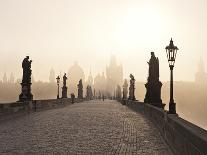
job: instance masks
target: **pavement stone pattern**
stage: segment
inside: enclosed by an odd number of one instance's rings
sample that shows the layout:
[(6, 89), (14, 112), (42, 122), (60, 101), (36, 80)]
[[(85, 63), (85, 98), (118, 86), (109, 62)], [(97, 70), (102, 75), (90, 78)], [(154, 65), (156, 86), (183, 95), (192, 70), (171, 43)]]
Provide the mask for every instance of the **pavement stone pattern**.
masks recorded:
[(99, 100), (93, 100), (66, 106), (63, 108), (54, 109), (33, 113), (6, 121), (0, 122), (0, 155), (25, 155), (35, 154), (42, 155), (50, 154), (59, 155), (66, 155), (64, 154), (73, 155), (120, 155), (171, 155), (172, 153), (169, 147), (162, 138), (158, 130), (155, 125), (142, 115), (115, 101), (107, 100), (103, 101)]

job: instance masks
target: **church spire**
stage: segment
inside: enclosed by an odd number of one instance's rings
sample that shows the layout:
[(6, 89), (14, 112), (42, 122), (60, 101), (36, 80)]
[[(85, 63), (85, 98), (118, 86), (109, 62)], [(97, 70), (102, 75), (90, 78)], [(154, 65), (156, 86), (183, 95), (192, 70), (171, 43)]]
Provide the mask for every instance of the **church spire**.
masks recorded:
[(201, 57), (198, 65), (198, 72), (202, 73), (206, 72), (204, 70), (204, 63)]

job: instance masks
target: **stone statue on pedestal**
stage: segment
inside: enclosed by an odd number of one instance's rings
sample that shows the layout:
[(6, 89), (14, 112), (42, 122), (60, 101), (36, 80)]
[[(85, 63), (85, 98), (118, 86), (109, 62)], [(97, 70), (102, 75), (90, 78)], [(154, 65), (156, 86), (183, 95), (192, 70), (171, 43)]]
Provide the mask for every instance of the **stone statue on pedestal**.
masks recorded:
[(93, 98), (93, 94), (92, 89), (90, 85), (88, 85), (86, 89), (86, 99), (92, 100)]
[(127, 99), (128, 89), (128, 84), (126, 79), (125, 79), (123, 87), (123, 99)]
[(26, 59), (25, 57), (22, 63), (23, 72), (23, 76), (21, 85), (22, 87), (22, 91), (20, 95), (19, 96), (19, 101), (29, 101), (33, 100), (33, 96), (31, 92), (31, 77), (32, 73), (31, 66), (32, 60), (29, 60), (29, 56), (26, 56)]
[(78, 88), (78, 97), (79, 99), (83, 99), (83, 88), (82, 79), (80, 79), (79, 82), (78, 86), (77, 84)]
[(73, 93), (71, 93), (71, 103), (73, 104), (75, 101), (75, 94)]
[(131, 73), (130, 75), (130, 81), (129, 94), (129, 98), (127, 99), (132, 100), (134, 100), (132, 101), (136, 100), (134, 93), (135, 93), (135, 79), (133, 75)]
[(116, 93), (116, 99), (121, 99), (122, 97), (121, 88), (118, 84), (117, 86)]
[(66, 72), (63, 77), (63, 81), (62, 94), (62, 98), (67, 98), (67, 91), (66, 80), (68, 79), (66, 75)]
[(164, 104), (162, 104), (161, 95), (161, 90), (162, 84), (159, 80), (159, 59), (156, 57), (155, 56), (154, 52), (151, 52), (151, 58), (149, 62), (148, 61), (149, 67), (149, 76), (146, 84), (145, 85), (146, 89), (146, 93), (145, 97), (144, 102), (147, 103), (154, 105), (161, 108), (164, 108)]

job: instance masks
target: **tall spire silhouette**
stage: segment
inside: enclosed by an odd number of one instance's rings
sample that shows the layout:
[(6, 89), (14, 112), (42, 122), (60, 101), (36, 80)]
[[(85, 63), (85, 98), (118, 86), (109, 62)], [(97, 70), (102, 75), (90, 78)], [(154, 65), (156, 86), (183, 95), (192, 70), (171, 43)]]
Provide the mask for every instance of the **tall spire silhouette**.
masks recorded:
[(196, 74), (195, 75), (195, 82), (198, 83), (202, 83), (200, 84), (207, 83), (207, 73), (205, 71), (204, 63), (201, 57), (200, 60), (198, 64), (198, 70)]

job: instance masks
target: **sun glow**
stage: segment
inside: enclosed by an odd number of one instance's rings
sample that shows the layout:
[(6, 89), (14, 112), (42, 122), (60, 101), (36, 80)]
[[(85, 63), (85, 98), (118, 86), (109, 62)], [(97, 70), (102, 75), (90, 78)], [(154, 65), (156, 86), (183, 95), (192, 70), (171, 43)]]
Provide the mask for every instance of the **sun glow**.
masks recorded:
[(158, 43), (156, 41), (158, 37), (164, 33), (164, 23), (162, 17), (159, 13), (159, 11), (154, 9), (154, 8), (149, 5), (145, 5), (145, 6), (138, 8), (129, 8), (123, 19), (123, 22), (118, 33), (120, 43), (125, 46), (129, 48), (130, 47), (134, 49), (140, 43), (144, 46), (146, 46), (149, 42), (150, 44), (154, 44)]

